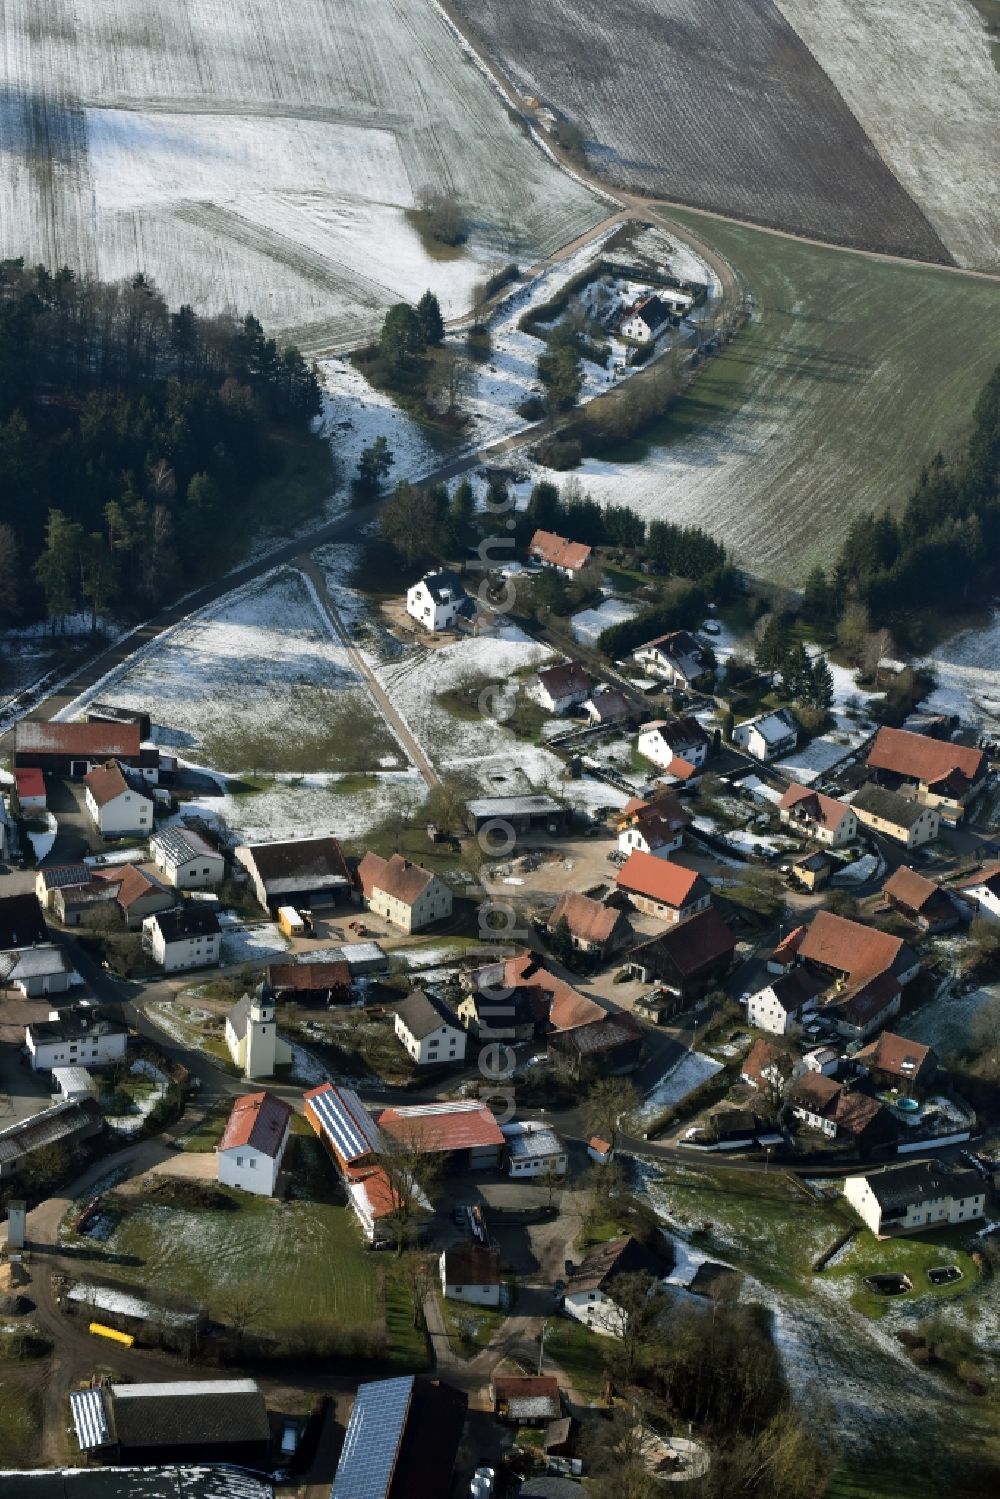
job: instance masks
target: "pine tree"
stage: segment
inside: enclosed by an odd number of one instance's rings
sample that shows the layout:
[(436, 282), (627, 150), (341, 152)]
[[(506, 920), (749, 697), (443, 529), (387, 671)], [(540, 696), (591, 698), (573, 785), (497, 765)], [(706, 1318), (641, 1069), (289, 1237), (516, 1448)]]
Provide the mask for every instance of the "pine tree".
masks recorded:
[(812, 688), (813, 676), (812, 664), (805, 646), (800, 640), (787, 653), (780, 669), (787, 694), (793, 701), (808, 701)]
[(398, 372), (415, 356), (423, 352), (426, 345), (421, 322), (413, 308), (405, 303), (399, 303), (390, 308), (385, 315), (379, 346), (381, 356), (392, 369)]
[(388, 474), (395, 461), (394, 457), (389, 448), (388, 441), (384, 435), (380, 435), (369, 445), (364, 448), (359, 460), (356, 493), (363, 498), (374, 497), (378, 495), (383, 480)]
[(416, 312), (426, 345), (433, 346), (442, 344), (445, 334), (445, 326), (437, 297), (428, 288), (417, 303)]
[(825, 656), (819, 654), (812, 663), (812, 681), (808, 700), (810, 705), (818, 709), (830, 709), (834, 699), (834, 680), (832, 671)]
[(810, 573), (805, 585), (803, 597), (802, 612), (805, 619), (814, 624), (824, 624), (830, 621), (832, 613), (831, 589), (822, 566), (817, 565)]

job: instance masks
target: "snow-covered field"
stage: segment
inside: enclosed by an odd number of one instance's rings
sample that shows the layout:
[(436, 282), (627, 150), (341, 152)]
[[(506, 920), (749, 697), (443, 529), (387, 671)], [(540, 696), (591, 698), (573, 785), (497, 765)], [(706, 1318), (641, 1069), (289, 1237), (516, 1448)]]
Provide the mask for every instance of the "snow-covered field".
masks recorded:
[(65, 718), (81, 712), (95, 695), (125, 707), (149, 711), (154, 719), (152, 739), (184, 759), (227, 771), (370, 770), (406, 765), (404, 752), (381, 721), (366, 688), (339, 639), (333, 638), (301, 574), (280, 568), (243, 587), (176, 626), (62, 712)]
[(669, 1108), (679, 1103), (721, 1069), (723, 1064), (713, 1058), (694, 1051), (687, 1051), (643, 1099), (635, 1115), (637, 1127), (645, 1127), (651, 1124)]
[(956, 715), (990, 733), (1000, 732), (1000, 611), (996, 611), (989, 626), (962, 632), (937, 648), (928, 661), (937, 678), (937, 687), (922, 706), (929, 711)]
[[(432, 0), (296, 1), (274, 9), (257, 0), (181, 0), (166, 9), (146, 0), (60, 0), (40, 7), (32, 0), (9, 0), (0, 45), (0, 135), (9, 151), (0, 181), (0, 253), (118, 278), (144, 270), (173, 303), (188, 302), (200, 310), (251, 309), (272, 329), (293, 336), (307, 349), (328, 348), (374, 328), (388, 306), (432, 286), (449, 314), (466, 310), (473, 284), (504, 259), (537, 260), (603, 217), (604, 203), (553, 165), (508, 118), (498, 92), (457, 43)], [(431, 257), (405, 216), (425, 188), (438, 189), (465, 205), (471, 229), (467, 255), (447, 260)]]
[(582, 644), (594, 646), (604, 630), (635, 617), (641, 611), (639, 606), (619, 598), (608, 598), (601, 605), (578, 612), (570, 619), (570, 627), (573, 638)]
[(997, 143), (1000, 138), (1000, 77), (992, 59), (987, 26), (967, 0), (823, 0), (776, 0), (777, 6), (825, 70), (883, 158), (923, 210), (960, 265), (994, 269), (1000, 259), (1000, 194), (997, 190)]

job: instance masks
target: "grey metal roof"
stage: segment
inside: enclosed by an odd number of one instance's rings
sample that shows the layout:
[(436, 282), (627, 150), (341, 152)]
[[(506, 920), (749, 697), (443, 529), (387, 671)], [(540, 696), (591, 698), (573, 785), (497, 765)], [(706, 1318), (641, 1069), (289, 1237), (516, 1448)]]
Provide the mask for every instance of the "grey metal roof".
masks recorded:
[(189, 1467), (170, 1466), (16, 1471), (0, 1471), (0, 1499), (80, 1499), (245, 1499), (274, 1499), (273, 1483), (267, 1478), (230, 1465), (199, 1465)]
[(307, 1095), (308, 1102), (341, 1158), (348, 1164), (382, 1148), (380, 1132), (370, 1114), (356, 1093), (349, 1087), (331, 1085), (313, 1091)]
[(184, 863), (193, 859), (206, 857), (221, 858), (219, 852), (214, 848), (197, 832), (186, 828), (175, 826), (160, 830), (151, 841), (153, 848), (162, 850), (164, 854), (176, 863)]
[(351, 1414), (340, 1459), (331, 1492), (331, 1499), (387, 1499), (410, 1408), (415, 1382), (412, 1375), (360, 1385)]
[(512, 1125), (501, 1126), (507, 1149), (512, 1158), (530, 1158), (545, 1155), (558, 1155), (565, 1154), (565, 1146), (554, 1131), (546, 1127), (528, 1129), (527, 1124), (517, 1123)]
[(985, 1190), (982, 1180), (970, 1169), (951, 1170), (935, 1161), (927, 1160), (889, 1166), (865, 1174), (868, 1185), (883, 1211), (948, 1196), (960, 1198), (981, 1195)]
[(470, 813), (477, 817), (503, 816), (507, 814), (516, 815), (541, 815), (547, 813), (562, 813), (564, 809), (561, 804), (551, 797), (540, 794), (517, 796), (504, 796), (481, 798), (468, 801), (467, 806)]
[(110, 1430), (101, 1389), (91, 1389), (70, 1394), (71, 1411), (80, 1451), (90, 1451), (108, 1445), (111, 1440)]

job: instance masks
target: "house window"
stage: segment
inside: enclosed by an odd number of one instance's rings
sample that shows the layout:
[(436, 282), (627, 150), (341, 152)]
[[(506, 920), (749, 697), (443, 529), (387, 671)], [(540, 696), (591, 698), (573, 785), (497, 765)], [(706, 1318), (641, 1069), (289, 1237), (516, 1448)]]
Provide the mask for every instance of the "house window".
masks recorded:
[(244, 1158), (241, 1156), (237, 1156), (236, 1163), (238, 1167), (242, 1167), (244, 1163)]

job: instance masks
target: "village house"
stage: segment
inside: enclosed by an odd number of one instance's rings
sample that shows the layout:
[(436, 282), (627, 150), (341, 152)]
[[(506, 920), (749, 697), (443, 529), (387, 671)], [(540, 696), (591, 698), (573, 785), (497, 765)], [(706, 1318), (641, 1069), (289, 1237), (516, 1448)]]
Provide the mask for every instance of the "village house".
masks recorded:
[(246, 992), (227, 1012), (224, 1035), (232, 1060), (246, 1078), (252, 1079), (272, 1077), (278, 1067), (290, 1065), (292, 1058), (291, 1046), (278, 1035), (274, 997), (264, 981), (257, 985), (252, 994)]
[(94, 824), (103, 837), (110, 838), (134, 835), (147, 836), (152, 832), (154, 807), (151, 799), (139, 788), (143, 783), (134, 773), (128, 776), (117, 762), (112, 761), (89, 772), (84, 779), (86, 806)]
[(522, 1375), (501, 1375), (495, 1373), (491, 1379), (490, 1395), (496, 1419), (510, 1424), (535, 1426), (560, 1419), (562, 1408), (561, 1396), (558, 1381), (554, 1376)]
[(989, 762), (983, 751), (900, 729), (884, 727), (879, 730), (867, 758), (867, 767), (874, 772), (877, 784), (894, 790), (903, 785), (912, 788), (918, 801), (927, 806), (939, 809), (941, 816), (951, 822), (960, 821), (968, 807), (985, 785), (989, 774)]
[(792, 783), (778, 804), (781, 822), (801, 829), (818, 842), (829, 847), (840, 847), (851, 842), (857, 836), (857, 816), (850, 805), (798, 783)]
[(93, 871), (89, 865), (81, 863), (48, 866), (38, 870), (35, 877), (35, 894), (40, 905), (44, 911), (54, 910), (55, 893), (59, 889), (83, 888), (89, 885), (93, 878)]
[(741, 1080), (757, 1090), (770, 1091), (777, 1096), (782, 1092), (791, 1069), (790, 1063), (783, 1063), (782, 1054), (774, 1045), (760, 1037), (753, 1045), (743, 1062), (741, 1070)]
[(177, 895), (146, 869), (131, 864), (116, 872), (117, 890), (115, 898), (128, 929), (139, 929), (147, 916), (172, 908), (176, 903)]
[(641, 298), (625, 311), (618, 324), (621, 336), (642, 345), (651, 344), (671, 328), (673, 321), (672, 311), (658, 295), (650, 294)]
[(798, 725), (788, 709), (779, 709), (741, 722), (733, 728), (733, 743), (758, 760), (769, 761), (790, 753), (795, 748), (798, 741)]
[(701, 725), (690, 716), (667, 720), (655, 720), (640, 728), (637, 743), (638, 752), (660, 769), (675, 774), (673, 768), (679, 760), (697, 770), (703, 766), (707, 757), (709, 745), (708, 737)]
[(47, 801), (43, 770), (26, 766), (15, 771), (15, 796), (17, 807), (24, 818), (29, 819), (46, 811)]
[(427, 574), (407, 591), (406, 612), (429, 631), (433, 633), (453, 628), (460, 617), (473, 614), (473, 607), (458, 576), (452, 570), (440, 569), (435, 572)]
[(573, 707), (582, 705), (589, 697), (593, 687), (593, 679), (579, 662), (568, 661), (538, 672), (536, 690), (539, 702), (546, 711), (555, 715), (563, 715)]
[(632, 660), (672, 687), (688, 689), (710, 670), (711, 660), (705, 649), (689, 631), (677, 630), (651, 639), (632, 651)]
[(172, 972), (219, 964), (221, 956), (221, 930), (216, 912), (201, 903), (193, 903), (153, 913), (142, 922), (143, 942), (157, 963), (167, 972)]
[(618, 851), (628, 854), (636, 850), (664, 860), (682, 847), (684, 832), (693, 819), (674, 797), (668, 794), (661, 796), (631, 817), (627, 826), (620, 831), (618, 837)]
[[(474, 971), (470, 979), (474, 990), (509, 1005), (517, 1005), (519, 995), (525, 997), (535, 1018), (538, 1032), (544, 1034), (566, 1031), (606, 1019), (606, 1012), (601, 1006), (578, 991), (570, 984), (547, 969), (539, 958), (531, 952), (522, 952), (507, 959), (486, 965)], [(498, 1039), (491, 1031), (487, 1039)]]
[(15, 988), (27, 998), (65, 992), (70, 986), (74, 972), (62, 948), (51, 941), (39, 900), (35, 894), (27, 893), (0, 898), (0, 988)]
[(616, 877), (616, 886), (636, 909), (671, 924), (679, 924), (707, 909), (711, 903), (711, 887), (699, 873), (650, 854), (635, 850), (631, 853)]
[(834, 1020), (842, 1037), (864, 1040), (884, 1026), (900, 1009), (902, 987), (919, 974), (919, 959), (901, 939), (821, 909), (808, 927), (795, 928), (777, 945), (768, 962), (768, 972), (787, 973), (803, 962), (826, 980), (826, 993), (819, 1011)]
[(236, 846), (234, 858), (247, 870), (259, 903), (264, 910), (275, 912), (279, 906), (292, 904), (301, 909), (327, 908), (354, 898), (354, 884), (338, 841), (332, 837), (311, 837), (279, 842)]
[(453, 1476), (466, 1418), (467, 1397), (444, 1382), (409, 1375), (358, 1385), (329, 1499), (438, 1499), (453, 1492)]
[(504, 1155), (508, 1173), (513, 1178), (562, 1177), (567, 1170), (568, 1158), (565, 1145), (551, 1127), (536, 1121), (516, 1121), (500, 1127), (505, 1141)]
[(442, 1251), (439, 1262), (439, 1270), (442, 1293), (446, 1299), (460, 1301), (474, 1305), (497, 1307), (502, 1304), (502, 1283), (499, 1251), (473, 1241), (452, 1244)]
[(629, 972), (643, 983), (657, 982), (661, 989), (673, 997), (673, 1003), (664, 1008), (664, 1015), (675, 1012), (724, 978), (732, 966), (736, 945), (735, 935), (714, 906), (710, 906), (686, 922), (632, 948), (628, 954)]
[(110, 1065), (125, 1056), (128, 1039), (127, 1027), (87, 1000), (61, 1011), (51, 1011), (46, 1021), (33, 1021), (25, 1028), (25, 1043), (32, 1070), (48, 1072), (59, 1066), (78, 1066), (97, 1069)]
[(78, 927), (92, 912), (115, 902), (121, 887), (120, 877), (116, 871), (115, 878), (110, 878), (102, 873), (95, 873), (87, 884), (75, 884), (56, 888), (52, 896), (51, 910), (63, 927)]
[(292, 1001), (301, 1005), (328, 1005), (349, 1003), (352, 996), (352, 974), (350, 964), (344, 959), (334, 961), (278, 963), (269, 965), (266, 971), (267, 984), (277, 1003)]
[(885, 1030), (877, 1039), (855, 1053), (853, 1060), (865, 1068), (875, 1087), (894, 1090), (907, 1096), (922, 1098), (933, 1081), (937, 1070), (937, 1057), (931, 1047)]
[(165, 881), (175, 889), (190, 889), (212, 887), (222, 882), (225, 874), (225, 857), (196, 830), (175, 826), (158, 831), (150, 841), (150, 851), (156, 868)]
[(643, 1274), (651, 1278), (650, 1294), (654, 1294), (669, 1273), (670, 1267), (666, 1260), (631, 1235), (626, 1235), (597, 1246), (569, 1276), (563, 1306), (567, 1315), (575, 1318), (593, 1331), (608, 1336), (620, 1336), (622, 1331), (622, 1314), (614, 1299), (615, 1280), (624, 1275)]
[(597, 687), (583, 706), (583, 710), (591, 724), (595, 726), (607, 726), (624, 724), (632, 715), (632, 706), (622, 689), (606, 686)]
[(358, 876), (365, 902), (370, 909), (407, 933), (415, 932), (452, 915), (453, 903), (451, 888), (436, 875), (396, 853), (387, 860), (369, 850), (363, 857), (358, 868)]
[(459, 1065), (465, 1060), (466, 1034), (454, 1013), (437, 995), (417, 988), (405, 999), (395, 1006), (395, 1035), (417, 1067)]
[(799, 886), (809, 891), (817, 891), (823, 889), (830, 880), (834, 868), (831, 857), (825, 850), (817, 849), (796, 857), (791, 863), (790, 874)]
[(924, 931), (932, 934), (955, 928), (963, 918), (963, 911), (949, 893), (933, 880), (908, 867), (900, 866), (883, 885), (882, 893), (893, 908)]
[(602, 958), (628, 944), (635, 935), (624, 912), (582, 894), (570, 892), (560, 898), (550, 915), (546, 925), (550, 935), (564, 919), (567, 923), (573, 947), (580, 951), (597, 954)]
[(842, 1138), (860, 1150), (865, 1151), (890, 1143), (896, 1139), (896, 1127), (891, 1115), (875, 1098), (849, 1087), (820, 1072), (807, 1070), (788, 1086), (786, 1094), (793, 1116), (807, 1127), (833, 1140)]
[(931, 841), (939, 835), (940, 814), (936, 807), (928, 806), (910, 796), (868, 782), (855, 793), (852, 805), (859, 821), (870, 829), (911, 849)]
[(747, 1007), (747, 1020), (750, 1025), (776, 1035), (786, 1035), (794, 1028), (801, 1028), (807, 1016), (815, 1012), (818, 997), (828, 985), (826, 979), (812, 973), (807, 968), (795, 968), (782, 976), (773, 979), (765, 987), (751, 995)]
[[(155, 750), (144, 756), (140, 744), (140, 730), (137, 724), (126, 724), (43, 721), (27, 718), (19, 721), (15, 727), (15, 766), (19, 769), (30, 768), (82, 780), (93, 768), (111, 760), (137, 768), (143, 768), (143, 760), (159, 762)], [(144, 768), (151, 780), (156, 778), (155, 766), (147, 764)]]
[(216, 1149), (218, 1181), (222, 1184), (262, 1196), (274, 1196), (282, 1163), (290, 1136), (293, 1110), (285, 1101), (265, 1091), (242, 1095), (235, 1100), (223, 1134)]
[(844, 1197), (876, 1237), (905, 1236), (936, 1225), (968, 1223), (985, 1217), (985, 1188), (982, 1179), (971, 1169), (953, 1169), (938, 1161), (923, 1160), (882, 1167), (844, 1180)]
[(530, 558), (544, 566), (552, 568), (570, 579), (575, 579), (589, 564), (592, 553), (591, 547), (541, 529), (536, 529), (528, 548)]
[(501, 1042), (514, 1043), (529, 1041), (546, 1029), (550, 1001), (542, 986), (521, 986), (508, 991), (502, 988), (496, 992), (488, 985), (465, 995), (456, 1008), (456, 1015), (469, 1034), (483, 1043)]
[(966, 878), (959, 882), (958, 888), (971, 903), (977, 917), (1000, 921), (1000, 864), (993, 864), (980, 870), (976, 875)]

